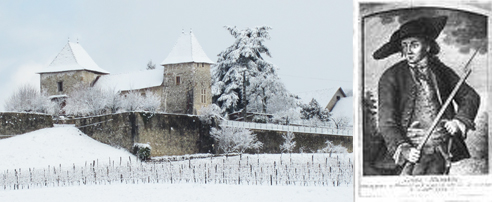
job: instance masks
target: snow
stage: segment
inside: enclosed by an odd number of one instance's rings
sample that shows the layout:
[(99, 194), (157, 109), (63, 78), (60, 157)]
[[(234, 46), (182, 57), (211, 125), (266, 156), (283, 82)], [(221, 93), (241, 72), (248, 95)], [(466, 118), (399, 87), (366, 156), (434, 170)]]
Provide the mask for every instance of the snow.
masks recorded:
[(312, 186), (305, 187), (301, 186), (270, 186), (260, 185), (256, 186), (240, 185), (206, 184), (117, 184), (115, 185), (102, 185), (46, 188), (27, 190), (13, 190), (5, 191), (0, 194), (0, 201), (43, 201), (56, 202), (69, 201), (73, 202), (100, 201), (143, 201), (147, 202), (168, 201), (198, 201), (202, 202), (231, 201), (239, 202), (264, 201), (276, 201), (291, 202), (303, 201), (307, 202), (312, 201), (325, 201), (346, 202), (353, 201), (353, 186), (332, 187)]
[(66, 46), (62, 49), (49, 66), (38, 73), (48, 73), (69, 71), (78, 70), (86, 70), (104, 74), (109, 74), (109, 72), (99, 67), (92, 59), (82, 46), (78, 43), (68, 42)]
[(297, 93), (293, 93), (300, 97), (302, 103), (306, 104), (310, 103), (313, 98), (318, 102), (321, 106), (326, 107), (339, 88), (340, 87), (329, 87), (331, 88), (327, 88), (310, 91)]
[(159, 86), (163, 83), (164, 79), (164, 74), (163, 67), (156, 67), (156, 69), (150, 70), (145, 70), (128, 73), (122, 74), (107, 75), (101, 76), (99, 80), (95, 83), (94, 87), (98, 87), (102, 89), (109, 89), (117, 91), (124, 91), (142, 89)]
[(204, 63), (213, 64), (214, 62), (210, 59), (208, 57), (205, 53), (192, 32), (187, 34), (183, 31), (172, 50), (166, 58), (161, 64), (162, 65), (193, 62), (198, 63)]
[(131, 155), (132, 162), (136, 162), (136, 158), (130, 153), (124, 150), (115, 148), (97, 141), (84, 134), (72, 125), (68, 127), (56, 127), (43, 129), (5, 139), (0, 140), (0, 171), (17, 169), (21, 168), (23, 170), (31, 168), (38, 168), (42, 169), (48, 167), (48, 165), (53, 166), (71, 167), (74, 163), (77, 166), (84, 166), (86, 162), (91, 163), (98, 160), (100, 163), (107, 162), (109, 158), (118, 162), (121, 156), (125, 163)]
[[(140, 179), (138, 174), (155, 173), (156, 164), (134, 164), (130, 169), (135, 177), (133, 181), (125, 176), (125, 181), (120, 183), (118, 174), (116, 181), (112, 180), (108, 182), (105, 177), (105, 172), (127, 172), (119, 167), (114, 170), (114, 164), (107, 167), (102, 167), (109, 157), (117, 161), (120, 155), (128, 159), (129, 153), (98, 142), (85, 135), (72, 125), (55, 125), (58, 127), (43, 129), (6, 139), (0, 140), (0, 170), (22, 168), (23, 176), (30, 177), (24, 168), (45, 168), (49, 165), (56, 165), (57, 169), (46, 175), (50, 180), (47, 186), (39, 185), (28, 187), (24, 185), (18, 191), (7, 185), (6, 189), (0, 188), (0, 201), (47, 201), (51, 202), (64, 201), (177, 201), (288, 201), (353, 201), (353, 175), (341, 174), (343, 182), (338, 186), (327, 185), (323, 186), (312, 182), (306, 185), (299, 183), (287, 185), (283, 183), (276, 185), (276, 178), (274, 183), (260, 183), (253, 185), (247, 173), (251, 169), (255, 172), (262, 168), (263, 173), (258, 173), (258, 177), (265, 173), (272, 176), (272, 165), (277, 165), (278, 173), (292, 173), (283, 169), (289, 165), (296, 166), (297, 172), (306, 174), (310, 164), (314, 164), (313, 168), (318, 171), (324, 168), (315, 165), (321, 162), (335, 165), (339, 158), (344, 166), (347, 162), (353, 162), (353, 154), (339, 155), (328, 157), (329, 154), (262, 154), (222, 157), (212, 157), (206, 154), (186, 155), (182, 158), (190, 156), (188, 160), (163, 163), (166, 169), (158, 171), (160, 176), (172, 168), (176, 174), (178, 170), (183, 176), (182, 180), (176, 175), (174, 184), (167, 181), (144, 183), (148, 177)], [(67, 181), (63, 178), (61, 184), (55, 182), (59, 179), (68, 174), (77, 176), (85, 174), (95, 178), (91, 166), (82, 171), (84, 162), (98, 160), (97, 174), (99, 183), (82, 184), (80, 178), (73, 181), (67, 185)], [(223, 184), (215, 181), (220, 180), (222, 175), (208, 175), (208, 183), (204, 184), (204, 180), (200, 177), (203, 173), (199, 171), (195, 173), (195, 168), (209, 168), (210, 173), (218, 167), (219, 171), (223, 169), (227, 170), (225, 179), (232, 180)], [(238, 165), (242, 167), (240, 176), (244, 183), (236, 184), (233, 177), (228, 179), (228, 175), (234, 176), (238, 169)], [(198, 183), (193, 183), (185, 177), (199, 176)], [(319, 179), (314, 171), (310, 173), (312, 180)], [(74, 163), (77, 168), (77, 172), (71, 168)], [(60, 163), (65, 169), (58, 170)], [(10, 170), (7, 174), (13, 175), (14, 171)], [(32, 176), (35, 180), (43, 176)], [(194, 158), (202, 155), (207, 158)], [(132, 156), (132, 162), (136, 162), (135, 157)]]
[(335, 105), (331, 112), (332, 113), (332, 117), (347, 117), (348, 119), (349, 125), (352, 126), (353, 124), (353, 96), (348, 96), (350, 97), (344, 97), (339, 100)]

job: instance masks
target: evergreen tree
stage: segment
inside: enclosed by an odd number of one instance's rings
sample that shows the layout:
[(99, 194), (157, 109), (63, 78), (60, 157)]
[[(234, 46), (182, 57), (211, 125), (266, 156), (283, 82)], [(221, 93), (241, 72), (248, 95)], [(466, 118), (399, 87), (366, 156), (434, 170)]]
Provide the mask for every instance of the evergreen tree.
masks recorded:
[[(246, 107), (248, 112), (271, 113), (275, 113), (270, 111), (267, 106), (277, 104), (279, 96), (286, 98), (292, 97), (287, 91), (276, 74), (276, 69), (274, 65), (263, 59), (262, 54), (272, 57), (268, 49), (263, 43), (265, 40), (270, 39), (269, 33), (270, 27), (263, 26), (251, 29), (239, 30), (234, 27), (226, 27), (232, 36), (236, 38), (234, 44), (229, 47), (218, 55), (219, 57), (217, 62), (214, 66), (212, 76), (212, 86), (213, 102), (219, 106), (223, 115), (241, 111)], [(287, 102), (288, 99), (282, 99)]]
[(304, 119), (309, 120), (314, 118), (318, 119), (323, 122), (326, 122), (330, 120), (330, 115), (329, 111), (325, 108), (319, 105), (319, 103), (313, 98), (310, 102), (309, 104), (302, 104), (301, 107), (301, 118)]

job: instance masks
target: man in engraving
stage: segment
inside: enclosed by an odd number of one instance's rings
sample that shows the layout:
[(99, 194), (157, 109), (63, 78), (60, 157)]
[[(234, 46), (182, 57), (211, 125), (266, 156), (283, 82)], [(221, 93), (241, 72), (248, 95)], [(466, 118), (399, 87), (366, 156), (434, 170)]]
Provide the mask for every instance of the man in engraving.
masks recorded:
[[(430, 137), (421, 150), (417, 150), (417, 145), (423, 141), (425, 134), (441, 108), (460, 78), (453, 70), (441, 62), (437, 56), (440, 51), (440, 46), (435, 41), (447, 22), (447, 16), (423, 17), (403, 23), (392, 35), (389, 41), (374, 52), (373, 57), (378, 60), (383, 59), (395, 53), (400, 53), (404, 59), (387, 69), (380, 78), (378, 86), (378, 118), (379, 130), (386, 144), (389, 153), (400, 167), (402, 175), (431, 175), (448, 174), (451, 163), (471, 156), (464, 142), (467, 130), (474, 129), (474, 121), (479, 105), (480, 99), (475, 90), (465, 83), (460, 88), (453, 99), (457, 106), (457, 110), (451, 105), (446, 109), (441, 122), (433, 131)], [(404, 166), (412, 163), (413, 166)]]

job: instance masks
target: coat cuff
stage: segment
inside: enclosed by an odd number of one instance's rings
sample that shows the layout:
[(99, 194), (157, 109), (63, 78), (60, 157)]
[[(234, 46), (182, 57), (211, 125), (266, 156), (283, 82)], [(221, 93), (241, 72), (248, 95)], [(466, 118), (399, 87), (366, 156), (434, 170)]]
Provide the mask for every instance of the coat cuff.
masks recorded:
[(406, 160), (403, 156), (402, 151), (402, 150), (404, 146), (410, 146), (408, 147), (412, 146), (408, 143), (403, 143), (399, 145), (398, 146), (393, 156), (394, 161), (395, 159), (395, 164), (402, 166), (403, 166)]
[[(475, 123), (471, 120), (465, 117), (457, 115), (458, 116), (455, 116), (453, 120), (458, 120), (467, 127), (466, 128), (466, 129), (475, 130)], [(463, 131), (461, 132), (465, 132), (467, 131)]]

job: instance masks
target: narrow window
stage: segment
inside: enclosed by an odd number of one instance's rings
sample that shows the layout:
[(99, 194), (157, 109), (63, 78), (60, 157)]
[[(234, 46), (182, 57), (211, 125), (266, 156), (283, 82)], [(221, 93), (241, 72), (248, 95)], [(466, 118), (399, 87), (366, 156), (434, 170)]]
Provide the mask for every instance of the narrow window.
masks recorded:
[(181, 81), (180, 83), (180, 76), (177, 76), (176, 79), (176, 85), (180, 85)]
[(202, 89), (201, 92), (201, 103), (206, 103), (206, 89)]
[(60, 81), (57, 83), (58, 89), (58, 91), (61, 92), (63, 91), (63, 83), (64, 82)]
[(202, 67), (204, 67), (204, 63), (202, 63)]

